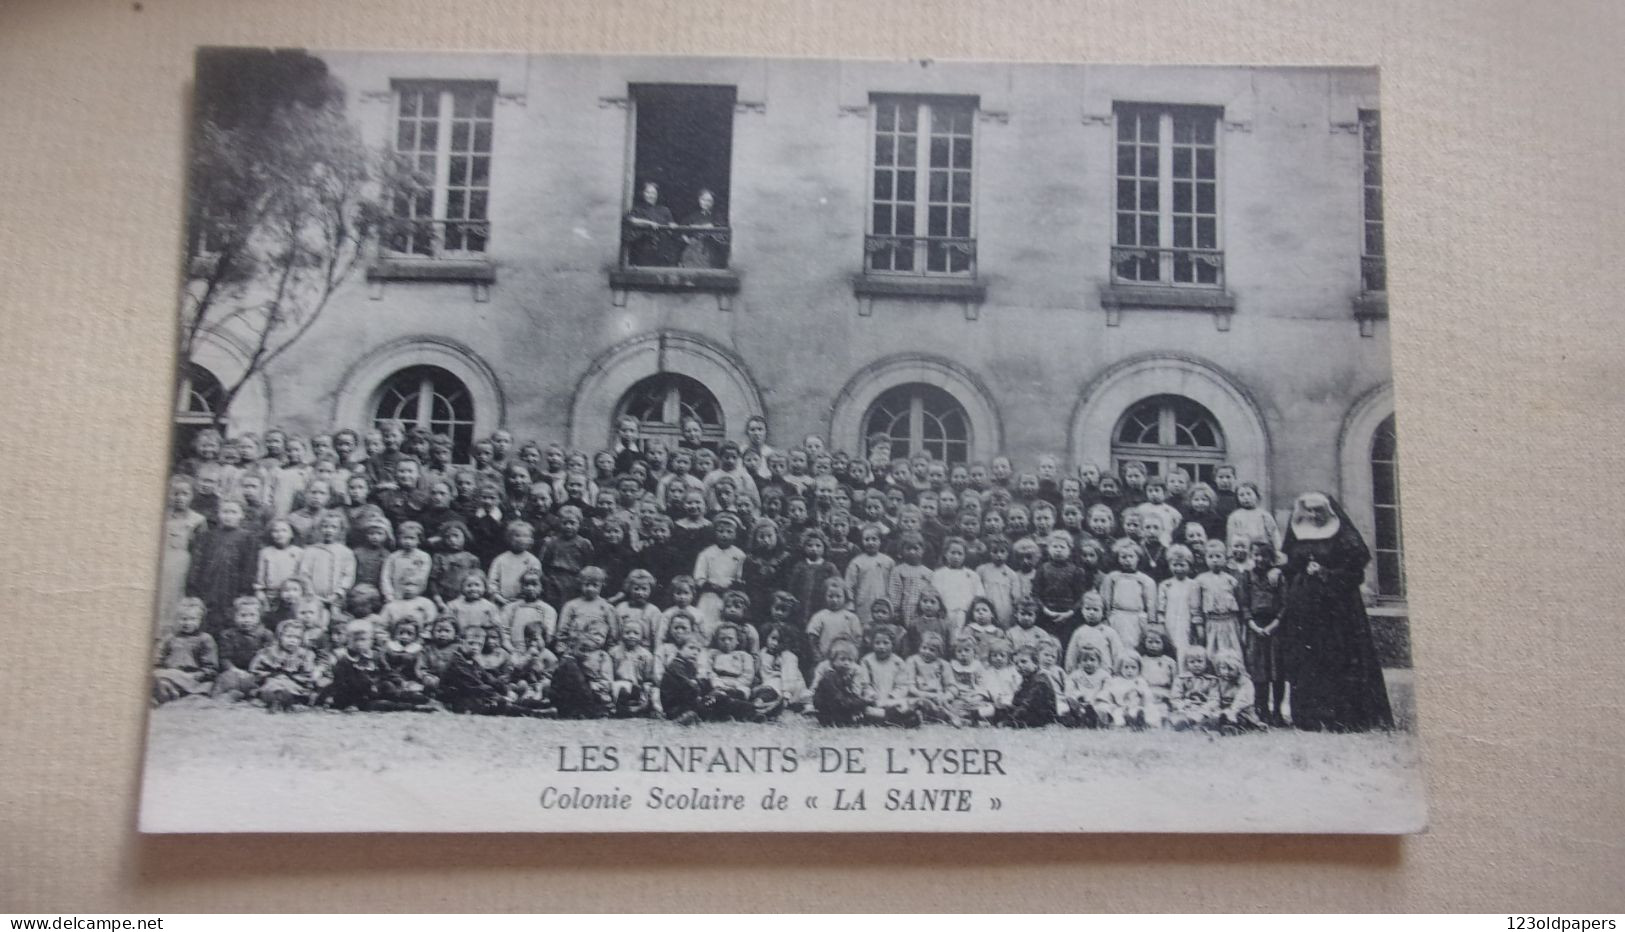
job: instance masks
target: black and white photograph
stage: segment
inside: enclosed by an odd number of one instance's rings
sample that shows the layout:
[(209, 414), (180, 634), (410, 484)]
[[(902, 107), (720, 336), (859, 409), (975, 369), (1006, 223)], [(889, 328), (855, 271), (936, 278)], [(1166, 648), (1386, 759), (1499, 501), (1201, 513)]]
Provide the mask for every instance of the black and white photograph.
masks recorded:
[(164, 493), (150, 690), (140, 820), (143, 832), (1186, 832), (1418, 833), (1427, 826), (1409, 626), (1385, 260), (1381, 83), (1376, 68), (353, 51), (209, 47), (197, 53), (188, 136), (170, 473)]

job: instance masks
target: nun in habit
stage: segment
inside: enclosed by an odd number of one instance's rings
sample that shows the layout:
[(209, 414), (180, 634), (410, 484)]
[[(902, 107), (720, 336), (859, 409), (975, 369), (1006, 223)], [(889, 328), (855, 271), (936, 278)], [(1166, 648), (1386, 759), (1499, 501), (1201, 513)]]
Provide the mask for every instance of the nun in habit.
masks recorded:
[(1282, 549), (1286, 559), (1282, 616), (1283, 649), (1289, 677), (1291, 720), (1299, 729), (1343, 732), (1393, 728), (1393, 717), (1360, 587), (1371, 555), (1363, 539), (1339, 504), (1325, 493), (1311, 492), (1298, 497)]

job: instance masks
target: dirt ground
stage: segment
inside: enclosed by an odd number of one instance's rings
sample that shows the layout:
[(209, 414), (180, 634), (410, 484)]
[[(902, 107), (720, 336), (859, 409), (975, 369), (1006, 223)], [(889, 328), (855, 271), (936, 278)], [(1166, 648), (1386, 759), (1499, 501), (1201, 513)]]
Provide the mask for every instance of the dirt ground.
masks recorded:
[[(147, 830), (647, 831), (726, 827), (741, 830), (1299, 831), (1390, 832), (1419, 830), (1425, 822), (1421, 772), (1407, 679), (1396, 675), (1389, 684), (1404, 731), (1356, 735), (1307, 734), (1288, 729), (1222, 738), (1203, 733), (925, 728), (826, 729), (798, 720), (763, 725), (711, 724), (689, 727), (649, 720), (576, 722), (468, 717), (443, 713), (270, 713), (252, 707), (169, 706), (151, 713), (142, 825)], [(625, 811), (561, 807), (556, 801), (573, 793), (627, 796)], [(949, 772), (942, 750), (969, 751), (961, 759), (997, 762), (989, 773)], [(742, 812), (719, 812), (681, 807), (718, 794), (746, 799)], [(785, 810), (764, 812), (759, 804), (769, 788), (793, 801)], [(683, 750), (686, 768), (659, 754), (667, 747)], [(917, 810), (947, 800), (953, 812)], [(851, 807), (861, 791), (865, 808)]]

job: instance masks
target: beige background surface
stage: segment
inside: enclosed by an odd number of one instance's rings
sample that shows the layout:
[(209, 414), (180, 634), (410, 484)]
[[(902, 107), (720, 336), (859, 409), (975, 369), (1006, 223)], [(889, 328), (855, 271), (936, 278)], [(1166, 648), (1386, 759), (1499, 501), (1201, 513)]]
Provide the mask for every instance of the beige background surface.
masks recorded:
[[(1517, 911), (1621, 909), (1625, 859), (1625, 705), (1622, 454), (1625, 231), (1624, 4), (1365, 0), (1042, 2), (384, 2), (145, 0), (137, 3), (0, 0), (0, 571), (0, 909), (99, 911), (649, 908), (1435, 909)], [(138, 838), (133, 828), (167, 415), (181, 204), (183, 103), (192, 47), (200, 43), (280, 45), (1143, 61), (1380, 64), (1383, 70), (1394, 354), (1402, 433), (1407, 548), (1433, 831), (1414, 839), (1250, 837), (296, 837)]]

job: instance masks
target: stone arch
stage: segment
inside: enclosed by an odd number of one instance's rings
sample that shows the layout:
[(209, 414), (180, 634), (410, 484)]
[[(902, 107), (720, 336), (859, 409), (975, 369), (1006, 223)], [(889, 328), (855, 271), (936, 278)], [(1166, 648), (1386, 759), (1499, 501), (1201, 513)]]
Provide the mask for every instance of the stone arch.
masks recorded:
[(711, 390), (722, 410), (724, 430), (740, 433), (750, 415), (765, 415), (759, 388), (745, 363), (729, 350), (698, 334), (676, 330), (664, 330), (636, 336), (617, 344), (595, 358), (578, 381), (572, 403), (569, 426), (570, 446), (588, 450), (607, 445), (613, 436), (613, 417), (621, 400), (628, 390), (645, 378), (667, 372), (682, 374), (698, 381)]
[[(226, 387), (238, 381), (247, 366), (249, 353), (232, 338), (213, 333), (200, 333), (193, 342), (191, 358), (182, 362), (191, 362), (209, 371)], [(227, 435), (233, 435), (246, 432), (263, 432), (270, 425), (272, 396), (269, 382), (262, 373), (256, 373), (242, 386), (227, 412), (226, 421)]]
[(466, 386), (474, 402), (474, 437), (484, 437), (505, 424), (505, 400), (494, 371), (467, 346), (442, 337), (422, 335), (399, 339), (377, 348), (350, 366), (341, 379), (336, 396), (332, 425), (362, 430), (371, 425), (381, 392), (389, 378), (401, 370), (417, 366), (433, 366), (448, 371)]
[[(1344, 508), (1369, 546), (1374, 547), (1376, 539), (1371, 453), (1376, 430), (1396, 412), (1392, 383), (1385, 383), (1366, 392), (1353, 403), (1343, 421), (1338, 444), (1338, 488), (1336, 492)], [(1367, 567), (1367, 584), (1376, 591), (1376, 562), (1375, 558)]]
[(847, 449), (855, 453), (864, 451), (863, 419), (878, 397), (887, 390), (903, 384), (922, 383), (942, 389), (954, 397), (965, 410), (970, 426), (969, 458), (973, 461), (986, 458), (1003, 449), (1003, 426), (991, 394), (979, 378), (969, 370), (945, 358), (916, 354), (898, 354), (875, 361), (850, 378), (832, 403), (829, 424), (829, 441), (833, 449)]
[(1157, 395), (1179, 395), (1199, 403), (1216, 418), (1225, 436), (1227, 458), (1242, 479), (1258, 483), (1266, 503), (1270, 503), (1270, 445), (1267, 427), (1258, 405), (1240, 383), (1217, 365), (1192, 357), (1168, 354), (1149, 354), (1128, 359), (1110, 368), (1085, 387), (1074, 410), (1070, 426), (1068, 446), (1073, 462), (1094, 462), (1104, 467), (1111, 459), (1112, 431), (1126, 410), (1143, 399)]

